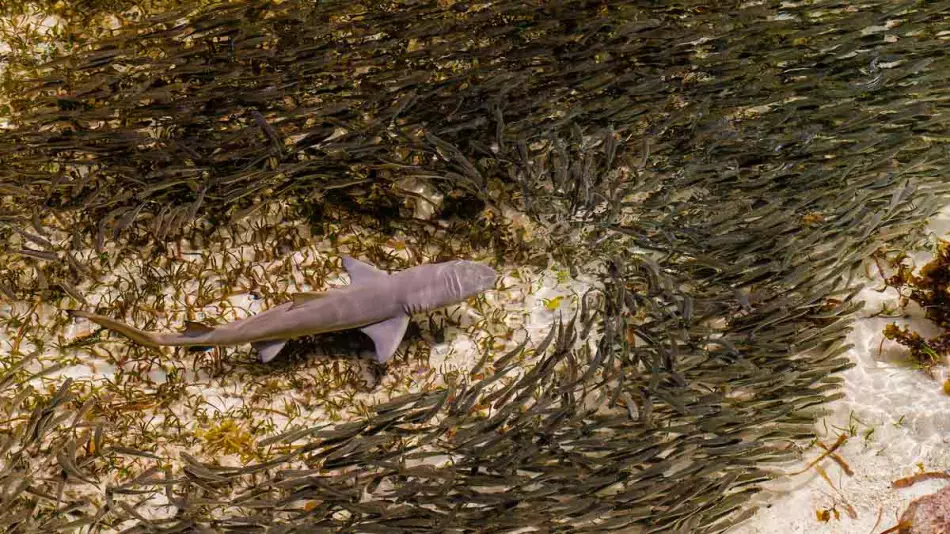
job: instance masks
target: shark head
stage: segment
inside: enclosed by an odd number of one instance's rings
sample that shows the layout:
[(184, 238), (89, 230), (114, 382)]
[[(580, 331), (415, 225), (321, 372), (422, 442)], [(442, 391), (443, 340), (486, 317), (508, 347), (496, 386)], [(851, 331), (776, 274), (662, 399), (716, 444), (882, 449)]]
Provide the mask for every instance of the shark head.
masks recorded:
[(453, 278), (456, 283), (456, 299), (463, 300), (494, 287), (499, 275), (494, 269), (486, 265), (466, 260), (459, 260), (451, 263), (451, 268), (446, 271), (445, 275)]
[(407, 315), (432, 310), (459, 303), (472, 296), (494, 287), (499, 275), (495, 270), (490, 267), (472, 261), (456, 260), (442, 263), (422, 265), (408, 271), (410, 277), (404, 284), (404, 288), (407, 293), (405, 303)]

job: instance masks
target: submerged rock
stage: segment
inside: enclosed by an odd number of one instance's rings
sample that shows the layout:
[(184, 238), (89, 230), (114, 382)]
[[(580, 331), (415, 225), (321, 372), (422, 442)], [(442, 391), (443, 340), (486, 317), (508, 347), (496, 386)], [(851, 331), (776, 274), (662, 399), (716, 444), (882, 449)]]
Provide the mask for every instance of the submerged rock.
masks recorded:
[(938, 492), (918, 498), (911, 503), (900, 518), (900, 534), (950, 534), (950, 485)]

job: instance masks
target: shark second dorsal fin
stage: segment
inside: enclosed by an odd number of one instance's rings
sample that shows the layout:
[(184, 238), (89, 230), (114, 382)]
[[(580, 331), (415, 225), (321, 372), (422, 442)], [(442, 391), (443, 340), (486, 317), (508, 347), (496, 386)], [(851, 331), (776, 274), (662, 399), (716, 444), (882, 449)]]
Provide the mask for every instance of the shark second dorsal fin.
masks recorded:
[(321, 298), (323, 298), (328, 293), (324, 292), (302, 292), (293, 294), (293, 303), (290, 309), (293, 309), (302, 305), (307, 302)]
[(383, 277), (388, 276), (388, 274), (367, 263), (355, 259), (349, 256), (343, 256), (343, 266), (351, 278), (351, 285), (355, 285)]
[(203, 323), (194, 321), (185, 321), (185, 328), (183, 334), (187, 336), (197, 336), (205, 334), (211, 332), (214, 328)]
[(360, 330), (366, 334), (373, 340), (375, 346), (376, 360), (380, 363), (386, 363), (396, 351), (404, 336), (408, 325), (409, 319), (409, 315), (399, 315), (378, 323), (367, 326)]

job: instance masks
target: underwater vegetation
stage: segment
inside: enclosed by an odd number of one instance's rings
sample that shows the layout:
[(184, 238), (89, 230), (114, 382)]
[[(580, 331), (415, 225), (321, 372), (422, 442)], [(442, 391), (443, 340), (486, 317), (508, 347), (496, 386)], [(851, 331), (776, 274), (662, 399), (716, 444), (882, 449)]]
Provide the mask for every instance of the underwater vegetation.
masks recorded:
[[(840, 395), (837, 372), (850, 366), (843, 339), (860, 304), (856, 277), (874, 252), (918, 246), (926, 219), (946, 202), (950, 3), (898, 1), (784, 3), (484, 2), (271, 2), (253, 0), (159, 8), (108, 33), (57, 52), (6, 80), (0, 139), (0, 365), (0, 502), (0, 523), (10, 532), (124, 531), (293, 532), (512, 532), (530, 525), (545, 532), (720, 532), (754, 514), (748, 497), (800, 456), (824, 404)], [(241, 349), (196, 354), (105, 342), (102, 330), (76, 336), (64, 309), (82, 306), (150, 330), (202, 319), (222, 323), (331, 284), (339, 254), (354, 255), (389, 271), (454, 258), (474, 259), (506, 273), (560, 268), (559, 283), (589, 275), (597, 284), (587, 293), (543, 305), (561, 315), (537, 338), (521, 337), (508, 322), (511, 308), (479, 296), (460, 315), (433, 314), (417, 327), (374, 396), (350, 347), (330, 347), (335, 358), (311, 358), (313, 339), (300, 344), (274, 366), (261, 366)], [(475, 339), (464, 370), (432, 367), (429, 346), (463, 333)], [(195, 383), (226, 388), (239, 408), (214, 411)], [(67, 376), (92, 361), (101, 380)], [(518, 273), (519, 287), (536, 283)]]
[(883, 333), (885, 338), (896, 342), (909, 349), (912, 360), (927, 370), (944, 363), (950, 351), (950, 281), (950, 242), (940, 239), (936, 245), (933, 258), (921, 268), (919, 274), (914, 274), (914, 267), (907, 263), (905, 255), (898, 255), (889, 262), (895, 272), (885, 279), (887, 286), (896, 288), (900, 292), (903, 307), (910, 302), (914, 302), (923, 309), (926, 318), (945, 331), (934, 337), (926, 337), (906, 326), (902, 327), (894, 323), (887, 325)]

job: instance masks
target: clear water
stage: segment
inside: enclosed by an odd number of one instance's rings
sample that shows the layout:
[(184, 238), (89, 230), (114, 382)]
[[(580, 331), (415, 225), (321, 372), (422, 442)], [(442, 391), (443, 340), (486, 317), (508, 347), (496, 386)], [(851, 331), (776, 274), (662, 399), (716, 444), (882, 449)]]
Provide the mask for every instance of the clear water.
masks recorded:
[[(886, 305), (893, 307), (898, 301), (895, 289), (879, 292), (884, 283), (871, 279), (859, 298), (867, 303), (847, 341), (855, 346), (847, 353), (857, 365), (843, 373), (845, 398), (827, 406), (833, 413), (820, 421), (818, 427), (825, 445), (831, 445), (842, 432), (848, 434), (848, 441), (837, 451), (854, 472), (850, 477), (830, 458), (821, 462), (835, 488), (814, 469), (799, 475), (778, 480), (769, 485), (770, 492), (760, 498), (761, 509), (750, 521), (732, 530), (730, 534), (786, 533), (875, 534), (895, 526), (900, 515), (914, 498), (937, 491), (949, 482), (941, 480), (921, 481), (907, 488), (892, 488), (892, 481), (917, 473), (921, 466), (927, 471), (950, 470), (950, 397), (943, 392), (942, 385), (948, 374), (946, 369), (936, 369), (931, 377), (900, 362), (907, 352), (895, 343), (883, 340), (882, 331), (887, 323), (907, 324), (923, 334), (935, 333), (935, 327), (924, 319), (922, 310), (913, 304), (906, 309), (903, 317), (872, 317)], [(927, 231), (944, 238), (950, 230), (950, 207), (946, 207), (930, 224)], [(916, 266), (922, 266), (933, 256), (927, 251), (913, 254)], [(804, 462), (810, 462), (824, 451), (813, 446), (804, 453)], [(838, 513), (837, 520), (832, 512), (827, 522), (820, 521), (815, 512), (834, 508)], [(798, 472), (803, 466), (787, 468)]]

